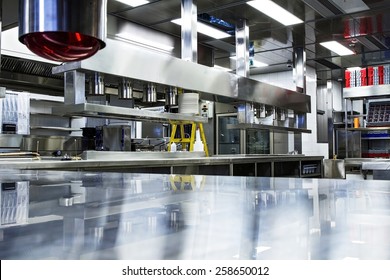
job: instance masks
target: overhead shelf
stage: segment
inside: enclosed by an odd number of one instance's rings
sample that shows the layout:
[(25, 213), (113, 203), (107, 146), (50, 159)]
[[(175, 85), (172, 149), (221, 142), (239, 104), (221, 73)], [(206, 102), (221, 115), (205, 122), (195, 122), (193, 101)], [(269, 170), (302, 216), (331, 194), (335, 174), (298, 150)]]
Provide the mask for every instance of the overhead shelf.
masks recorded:
[(361, 140), (390, 140), (390, 137), (361, 137)]
[(308, 133), (311, 133), (312, 131), (308, 129), (301, 128), (287, 127), (276, 126), (272, 125), (256, 124), (247, 124), (243, 123), (241, 124), (229, 124), (227, 125), (227, 129), (235, 129), (254, 130), (267, 130), (283, 132)]
[(48, 130), (65, 131), (69, 132), (82, 131), (81, 129), (72, 128), (66, 127), (60, 127), (44, 126), (31, 126), (30, 129), (33, 130), (41, 129)]
[(68, 105), (60, 106), (52, 108), (52, 113), (55, 115), (75, 117), (76, 116), (82, 117), (105, 118), (117, 119), (126, 120), (138, 120), (154, 122), (167, 123), (170, 121), (184, 121), (204, 123), (208, 122), (208, 118), (194, 115), (188, 115), (176, 113), (164, 113), (153, 111), (113, 106), (104, 105), (87, 103), (80, 103), (82, 104)]
[(285, 109), (290, 109), (299, 113), (308, 113), (311, 109), (311, 97), (308, 95), (230, 73), (225, 72), (214, 68), (173, 57), (159, 54), (145, 49), (141, 49), (119, 41), (108, 39), (106, 48), (90, 58), (75, 62), (70, 62), (53, 68), (53, 73), (58, 74), (68, 72), (77, 71), (90, 74), (96, 72), (98, 72), (110, 77), (122, 77), (143, 82), (150, 82), (158, 85), (171, 86), (184, 89), (184, 90), (199, 93), (201, 99), (226, 103), (246, 102), (264, 104)]
[(346, 88), (343, 89), (343, 97), (346, 99), (352, 99), (373, 98), (389, 98), (390, 96), (390, 84), (384, 85), (364, 86), (360, 87)]
[(381, 127), (377, 126), (379, 127), (371, 126), (373, 127), (365, 127), (351, 128), (347, 128), (347, 130), (352, 131), (372, 131), (389, 130), (390, 128), (390, 127), (386, 126), (385, 128), (385, 126)]

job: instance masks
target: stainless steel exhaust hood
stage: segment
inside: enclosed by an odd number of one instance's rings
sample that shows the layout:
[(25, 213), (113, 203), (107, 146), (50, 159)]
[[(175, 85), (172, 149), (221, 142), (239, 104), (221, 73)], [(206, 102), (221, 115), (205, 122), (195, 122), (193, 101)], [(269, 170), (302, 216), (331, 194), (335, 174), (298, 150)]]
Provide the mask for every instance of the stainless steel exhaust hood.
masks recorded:
[(38, 55), (47, 59), (62, 62), (82, 60), (93, 55), (101, 49), (105, 47), (106, 32), (107, 0), (92, 0), (88, 1), (70, 0), (19, 0), (19, 41), (26, 45), (31, 51)]
[(200, 92), (200, 99), (229, 103), (240, 101), (250, 102), (269, 105), (284, 109), (290, 109), (297, 113), (305, 113), (310, 112), (310, 96), (233, 74), (209, 67), (132, 46), (123, 42), (112, 40), (107, 38), (107, 48), (103, 50), (93, 57), (82, 61), (66, 63), (53, 68), (53, 73), (57, 74), (75, 70), (88, 73), (97, 72), (116, 77), (126, 78), (151, 83), (180, 88), (193, 92)]

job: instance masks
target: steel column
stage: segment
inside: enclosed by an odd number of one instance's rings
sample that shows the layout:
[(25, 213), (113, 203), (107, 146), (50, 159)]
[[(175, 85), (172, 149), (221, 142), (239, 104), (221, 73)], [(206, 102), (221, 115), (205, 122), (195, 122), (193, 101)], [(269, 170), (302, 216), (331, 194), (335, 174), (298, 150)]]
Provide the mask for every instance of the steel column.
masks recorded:
[(296, 91), (302, 93), (306, 94), (306, 55), (305, 51), (303, 47), (296, 47), (294, 48), (293, 61), (293, 73), (294, 81), (296, 85)]
[[(1, 64), (1, 45), (2, 29), (2, 0), (0, 0), (0, 66)], [(0, 67), (0, 71), (1, 73), (1, 69)]]
[(248, 28), (246, 20), (242, 19), (237, 21), (235, 34), (236, 32), (236, 74), (243, 77), (249, 77), (249, 28)]
[(65, 105), (79, 104), (84, 103), (86, 102), (85, 93), (85, 73), (77, 71), (78, 70), (71, 70), (73, 71), (65, 72), (64, 75), (64, 83), (65, 88), (64, 97), (64, 101)]
[(182, 42), (181, 47), (182, 51), (181, 52), (181, 58), (184, 60), (193, 62), (197, 63), (198, 58), (197, 57), (197, 9), (196, 0), (181, 0), (181, 17), (182, 22), (181, 31), (181, 38)]
[[(247, 23), (245, 19), (240, 19), (236, 24), (236, 28), (235, 32), (236, 38), (236, 74), (243, 77), (248, 78), (250, 74), (249, 73), (249, 29)], [(239, 123), (251, 123), (253, 119), (253, 111), (250, 109), (253, 107), (251, 103), (244, 103), (239, 105), (238, 110), (238, 119)], [(246, 131), (242, 129), (240, 131), (240, 153), (245, 155), (246, 151)], [(250, 117), (252, 113), (252, 118)]]

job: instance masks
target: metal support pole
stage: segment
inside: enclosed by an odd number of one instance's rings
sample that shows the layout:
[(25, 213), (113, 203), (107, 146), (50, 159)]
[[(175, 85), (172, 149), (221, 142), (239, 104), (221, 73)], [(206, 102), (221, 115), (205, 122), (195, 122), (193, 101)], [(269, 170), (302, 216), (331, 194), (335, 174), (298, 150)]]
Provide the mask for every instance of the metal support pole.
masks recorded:
[(72, 70), (74, 71), (65, 72), (64, 75), (64, 85), (65, 89), (64, 96), (64, 101), (65, 105), (79, 104), (84, 103), (86, 102), (85, 93), (85, 73), (80, 72), (76, 70)]
[(348, 147), (348, 117), (347, 104), (347, 100), (345, 97), (344, 102), (344, 106), (345, 110), (344, 114), (345, 130), (345, 158), (348, 158)]
[[(236, 37), (236, 74), (240, 76), (246, 77), (246, 78), (250, 76), (249, 69), (249, 28), (245, 19), (241, 19), (237, 21), (235, 33)], [(238, 119), (239, 123), (251, 123), (253, 118), (252, 104), (250, 103), (239, 104), (238, 111)], [(241, 155), (246, 153), (246, 130), (240, 130), (240, 151)]]
[(335, 82), (331, 80), (327, 81), (326, 94), (326, 109), (325, 107), (326, 112), (325, 115), (327, 119), (327, 127), (328, 147), (328, 155), (329, 159), (333, 158), (335, 153), (334, 150), (334, 133), (333, 112), (333, 92), (335, 92)]
[[(293, 60), (293, 77), (296, 87), (296, 91), (303, 94), (306, 94), (306, 55), (304, 47), (294, 47)], [(301, 151), (302, 151), (302, 134), (295, 134), (293, 139), (294, 143), (294, 150)], [(302, 118), (306, 119), (305, 120), (305, 128), (307, 127), (306, 122), (307, 115), (306, 114), (302, 114)]]
[(196, 0), (181, 0), (181, 18), (182, 22), (181, 31), (181, 38), (182, 42), (181, 47), (182, 51), (181, 52), (181, 59), (197, 63), (198, 58), (197, 57), (197, 9)]
[[(2, 0), (0, 0), (0, 66), (1, 64), (1, 45), (2, 29)], [(0, 71), (1, 73), (1, 69), (0, 67)]]
[(296, 91), (302, 93), (306, 94), (306, 55), (305, 51), (303, 47), (296, 47), (294, 48), (293, 61), (293, 73), (294, 81), (296, 85)]
[(242, 20), (238, 20), (235, 33), (236, 33), (236, 74), (240, 76), (247, 77), (249, 77), (249, 29), (247, 25), (247, 23), (245, 19), (240, 19)]

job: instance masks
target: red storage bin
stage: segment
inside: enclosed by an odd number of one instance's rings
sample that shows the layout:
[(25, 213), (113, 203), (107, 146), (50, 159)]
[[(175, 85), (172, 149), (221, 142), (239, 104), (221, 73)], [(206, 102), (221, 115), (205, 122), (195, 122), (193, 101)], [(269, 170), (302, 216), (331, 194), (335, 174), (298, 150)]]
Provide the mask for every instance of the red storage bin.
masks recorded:
[(384, 84), (384, 66), (382, 65), (380, 66), (378, 66), (378, 70), (379, 84)]
[(374, 67), (367, 67), (367, 85), (373, 85), (374, 83)]
[(362, 68), (360, 71), (361, 75), (361, 86), (367, 86), (367, 70), (366, 68)]
[(351, 72), (349, 70), (345, 70), (345, 86), (346, 88), (350, 88), (351, 86)]

